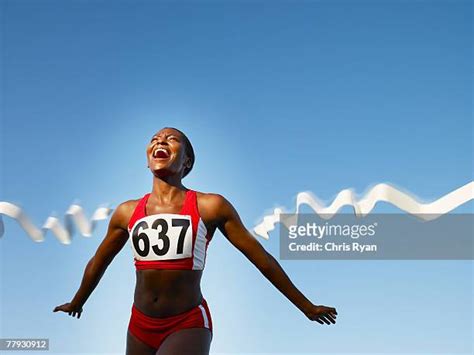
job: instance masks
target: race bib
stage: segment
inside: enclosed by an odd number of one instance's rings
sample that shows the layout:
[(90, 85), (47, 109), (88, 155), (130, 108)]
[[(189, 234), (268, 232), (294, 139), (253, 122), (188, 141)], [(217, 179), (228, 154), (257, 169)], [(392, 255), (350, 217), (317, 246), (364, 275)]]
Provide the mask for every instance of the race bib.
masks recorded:
[(169, 260), (186, 258), (192, 256), (192, 229), (191, 216), (187, 215), (173, 214), (157, 214), (144, 217), (136, 222), (130, 232), (130, 238), (134, 255), (137, 260)]

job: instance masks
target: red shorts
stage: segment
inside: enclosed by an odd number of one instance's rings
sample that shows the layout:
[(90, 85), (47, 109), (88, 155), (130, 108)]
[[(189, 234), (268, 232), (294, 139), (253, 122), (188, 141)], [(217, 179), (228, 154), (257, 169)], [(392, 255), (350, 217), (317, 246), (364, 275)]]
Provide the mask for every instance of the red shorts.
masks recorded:
[(161, 318), (151, 317), (141, 312), (134, 304), (132, 305), (131, 316), (128, 329), (134, 336), (144, 343), (154, 348), (158, 349), (168, 335), (181, 329), (192, 328), (208, 328), (212, 333), (212, 322), (210, 312), (206, 301), (203, 299), (201, 304), (183, 313), (172, 316)]

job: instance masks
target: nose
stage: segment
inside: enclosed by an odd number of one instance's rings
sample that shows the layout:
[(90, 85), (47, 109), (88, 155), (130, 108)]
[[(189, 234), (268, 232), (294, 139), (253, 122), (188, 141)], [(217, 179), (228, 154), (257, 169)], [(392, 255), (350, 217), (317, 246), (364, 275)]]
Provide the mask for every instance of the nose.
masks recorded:
[(163, 137), (159, 136), (157, 138), (157, 145), (166, 145), (168, 144), (166, 140)]

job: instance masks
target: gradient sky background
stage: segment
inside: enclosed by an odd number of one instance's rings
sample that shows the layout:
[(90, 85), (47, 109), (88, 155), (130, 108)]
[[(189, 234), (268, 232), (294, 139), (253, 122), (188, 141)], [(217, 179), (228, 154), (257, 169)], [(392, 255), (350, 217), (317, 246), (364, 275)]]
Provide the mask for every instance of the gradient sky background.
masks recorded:
[[(164, 126), (176, 126), (188, 134), (198, 155), (193, 172), (184, 180), (186, 186), (200, 191), (221, 193), (233, 203), (249, 230), (275, 205), (293, 209), (297, 192), (309, 190), (328, 203), (343, 188), (353, 188), (360, 194), (376, 182), (390, 182), (429, 202), (473, 180), (472, 49), (472, 1), (334, 1), (260, 2), (237, 1), (1, 1), (2, 28), (1, 200), (19, 204), (39, 227), (52, 212), (61, 217), (70, 204), (78, 200), (90, 216), (101, 203), (113, 206), (151, 191), (152, 176), (146, 167), (145, 147), (152, 134)], [(210, 247), (201, 289), (209, 304), (215, 325), (212, 353), (410, 353), (473, 354), (473, 261), (280, 261), (292, 280), (314, 303), (335, 306), (339, 313), (337, 325), (328, 327), (309, 321), (268, 282), (220, 233), (216, 233)], [(91, 239), (76, 234), (71, 245), (63, 246), (49, 233), (43, 243), (33, 243), (14, 221), (4, 217), (6, 233), (0, 242), (1, 262), (1, 337), (50, 338), (50, 353), (123, 353), (135, 282), (132, 254), (129, 245), (117, 256), (85, 306), (80, 320), (52, 311), (55, 306), (69, 301), (77, 290), (87, 261), (92, 257), (107, 228), (107, 221), (100, 222)], [(268, 241), (259, 239), (268, 251), (278, 257), (278, 232), (273, 231)], [(397, 212), (396, 208), (381, 203), (375, 211)], [(472, 202), (455, 211), (472, 213)]]

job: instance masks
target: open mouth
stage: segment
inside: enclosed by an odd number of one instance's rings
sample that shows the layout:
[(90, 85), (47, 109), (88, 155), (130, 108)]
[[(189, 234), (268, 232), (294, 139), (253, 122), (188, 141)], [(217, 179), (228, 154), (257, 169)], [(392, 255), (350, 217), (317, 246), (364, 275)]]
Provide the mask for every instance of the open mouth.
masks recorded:
[(163, 148), (158, 148), (154, 150), (153, 155), (152, 155), (154, 159), (168, 159), (170, 156), (170, 152)]

